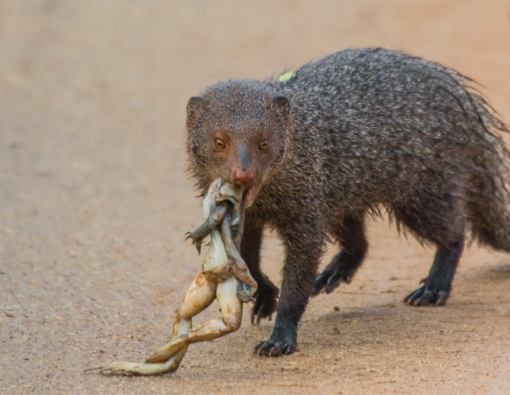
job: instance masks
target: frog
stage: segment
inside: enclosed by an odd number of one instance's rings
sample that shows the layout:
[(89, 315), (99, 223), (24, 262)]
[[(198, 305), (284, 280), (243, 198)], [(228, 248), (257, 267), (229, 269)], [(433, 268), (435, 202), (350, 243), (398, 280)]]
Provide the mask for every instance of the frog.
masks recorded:
[[(211, 183), (203, 201), (202, 209), (206, 221), (196, 229), (186, 233), (186, 240), (191, 239), (200, 255), (202, 245), (209, 245), (204, 257), (201, 270), (191, 283), (175, 316), (171, 341), (157, 350), (143, 363), (120, 361), (86, 370), (99, 370), (102, 374), (123, 375), (155, 375), (175, 372), (179, 367), (190, 345), (195, 343), (212, 340), (229, 334), (240, 329), (242, 318), (243, 304), (251, 301), (257, 289), (257, 285), (240, 253), (240, 249), (244, 225), (244, 192), (242, 187), (237, 187), (218, 178)], [(192, 326), (192, 319), (212, 304), (215, 298), (218, 302), (222, 317), (213, 319), (195, 327)]]

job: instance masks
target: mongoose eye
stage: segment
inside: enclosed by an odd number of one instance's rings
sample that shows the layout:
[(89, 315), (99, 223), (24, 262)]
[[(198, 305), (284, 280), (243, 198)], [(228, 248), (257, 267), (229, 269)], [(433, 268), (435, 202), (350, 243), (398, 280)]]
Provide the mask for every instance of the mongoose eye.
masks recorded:
[(268, 147), (268, 143), (267, 139), (263, 139), (265, 140), (260, 141), (258, 146), (259, 150), (266, 150)]
[(223, 140), (219, 138), (215, 138), (214, 142), (214, 146), (216, 149), (221, 150), (225, 149), (226, 145), (224, 141)]

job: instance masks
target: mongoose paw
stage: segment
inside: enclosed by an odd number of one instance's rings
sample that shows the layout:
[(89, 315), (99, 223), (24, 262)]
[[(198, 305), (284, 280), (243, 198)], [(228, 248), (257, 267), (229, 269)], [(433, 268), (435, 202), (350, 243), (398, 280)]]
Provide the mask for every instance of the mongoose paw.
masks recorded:
[(445, 305), (447, 300), (449, 296), (450, 290), (437, 290), (427, 286), (423, 286), (409, 294), (404, 300), (404, 302), (412, 306), (425, 306), (432, 305), (441, 306)]
[(272, 314), (276, 311), (278, 302), (279, 289), (271, 283), (269, 284), (259, 284), (259, 288), (257, 290), (254, 295), (255, 300), (254, 305), (251, 312), (251, 323), (255, 325), (259, 325), (261, 319), (267, 318), (268, 320), (272, 320)]
[(345, 283), (350, 284), (352, 277), (352, 273), (348, 273), (340, 267), (336, 268), (328, 268), (318, 275), (317, 275), (312, 292), (311, 296), (316, 296), (323, 292), (329, 294), (335, 290), (341, 283)]
[(260, 356), (273, 357), (278, 357), (284, 355), (292, 354), (297, 349), (297, 344), (295, 340), (272, 341), (270, 338), (268, 341), (263, 341), (259, 343), (255, 346), (254, 353)]

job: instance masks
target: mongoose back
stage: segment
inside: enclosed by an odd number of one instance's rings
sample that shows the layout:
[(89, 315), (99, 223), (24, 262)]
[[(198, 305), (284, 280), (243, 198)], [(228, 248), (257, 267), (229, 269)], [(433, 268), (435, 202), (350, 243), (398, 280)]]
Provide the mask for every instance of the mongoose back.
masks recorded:
[[(274, 329), (269, 339), (256, 345), (255, 350), (260, 355), (276, 356), (293, 352), (297, 345), (297, 326), (311, 295), (334, 290), (341, 282), (349, 282), (363, 261), (368, 245), (365, 234), (365, 220), (383, 207), (396, 222), (400, 230), (411, 232), (420, 240), (438, 247), (429, 275), (423, 285), (404, 299), (410, 305), (444, 305), (450, 293), (453, 277), (468, 234), (474, 239), (497, 250), (510, 251), (510, 197), (507, 182), (510, 166), (510, 155), (498, 133), (509, 130), (473, 86), (473, 81), (453, 70), (432, 62), (400, 52), (376, 48), (347, 49), (309, 63), (279, 79), (272, 78), (265, 81), (231, 80), (208, 87), (201, 96), (191, 98), (187, 107), (189, 169), (203, 195), (213, 179), (219, 177), (246, 189), (247, 214), (241, 253), (259, 285), (251, 319), (257, 321), (277, 313)], [(285, 248), (282, 288), (280, 292), (261, 271), (259, 264), (263, 230), (267, 225), (278, 232)], [(336, 239), (342, 248), (321, 274), (316, 273), (327, 238)]]

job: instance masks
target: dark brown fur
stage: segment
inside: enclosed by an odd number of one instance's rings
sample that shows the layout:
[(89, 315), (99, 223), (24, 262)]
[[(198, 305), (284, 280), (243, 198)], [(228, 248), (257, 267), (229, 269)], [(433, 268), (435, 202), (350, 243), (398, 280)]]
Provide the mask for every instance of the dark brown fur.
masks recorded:
[[(259, 286), (253, 312), (255, 319), (269, 317), (275, 310), (278, 290), (260, 270), (259, 262), (263, 228), (269, 226), (277, 230), (285, 248), (282, 289), (278, 303), (274, 331), (268, 340), (257, 345), (256, 350), (263, 355), (279, 355), (293, 352), (297, 345), (297, 327), (310, 295), (334, 290), (341, 282), (349, 282), (362, 262), (368, 247), (364, 226), (366, 215), (377, 214), (383, 206), (402, 230), (409, 230), (421, 240), (437, 246), (437, 253), (429, 275), (423, 286), (409, 295), (405, 300), (412, 305), (444, 304), (448, 298), (456, 267), (464, 246), (467, 231), (480, 242), (501, 250), (510, 251), (510, 200), (506, 182), (510, 167), (509, 154), (497, 132), (508, 130), (484, 100), (470, 85), (471, 81), (451, 69), (404, 53), (374, 48), (342, 51), (301, 67), (290, 80), (284, 82), (239, 80), (218, 83), (206, 89), (202, 97), (191, 99), (188, 105), (188, 148), (191, 172), (202, 192), (206, 191), (211, 181), (219, 176), (230, 182), (236, 169), (253, 172), (254, 179), (248, 192), (248, 207), (241, 253)], [(326, 237), (333, 237), (343, 248), (322, 273), (316, 276)], [(226, 143), (224, 148), (218, 150), (213, 143), (217, 137)], [(262, 140), (268, 140), (267, 149), (260, 149)]]

